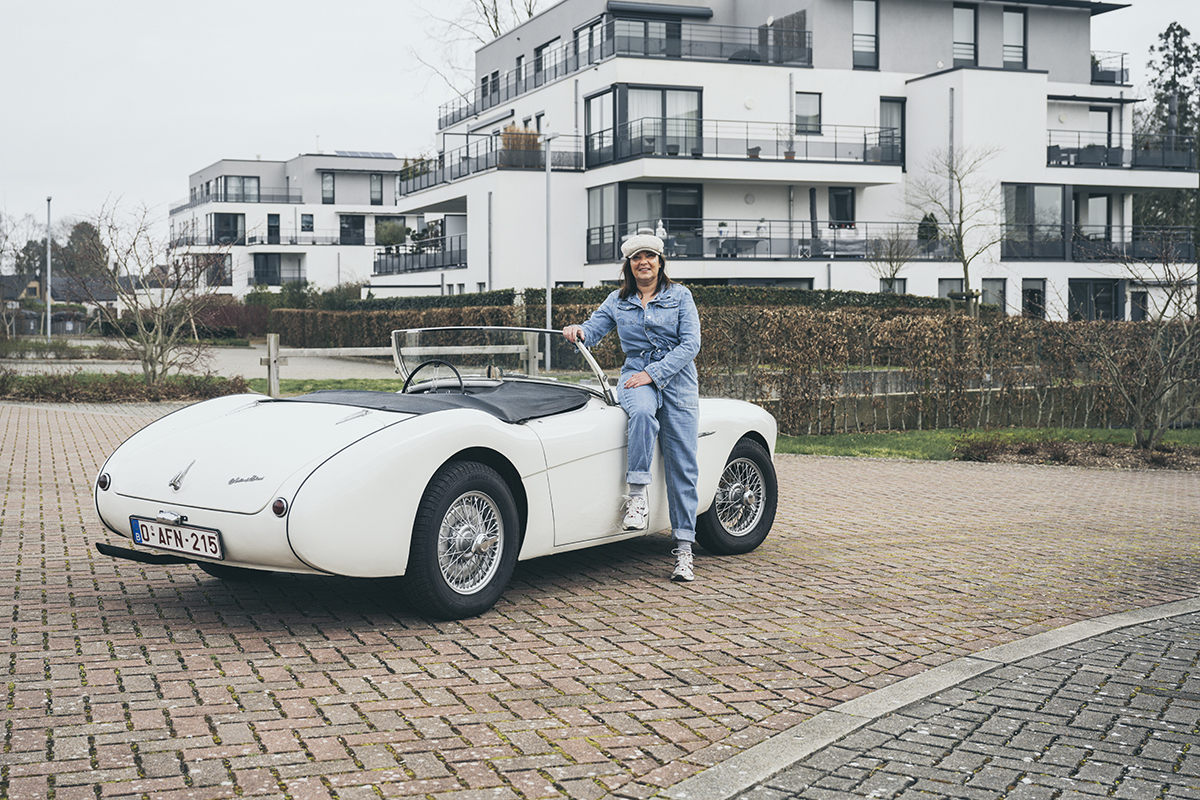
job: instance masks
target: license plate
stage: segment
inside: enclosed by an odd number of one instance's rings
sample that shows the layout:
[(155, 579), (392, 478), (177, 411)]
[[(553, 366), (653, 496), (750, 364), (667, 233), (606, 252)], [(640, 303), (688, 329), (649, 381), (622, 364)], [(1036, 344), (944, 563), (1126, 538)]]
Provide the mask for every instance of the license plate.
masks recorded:
[(214, 559), (223, 559), (223, 553), (219, 531), (204, 529), (183, 525), (168, 525), (154, 521), (130, 517), (134, 542), (156, 548)]

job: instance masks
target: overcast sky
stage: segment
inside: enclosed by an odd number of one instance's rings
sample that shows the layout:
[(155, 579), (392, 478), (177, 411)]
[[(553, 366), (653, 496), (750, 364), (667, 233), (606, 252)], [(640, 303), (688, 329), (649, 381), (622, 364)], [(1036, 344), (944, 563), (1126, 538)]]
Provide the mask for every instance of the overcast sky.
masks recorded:
[[(171, 202), (186, 197), (188, 175), (222, 158), (286, 159), (302, 152), (345, 150), (389, 151), (400, 157), (431, 151), (438, 107), (452, 97), (446, 85), (412, 60), (414, 48), (435, 60), (441, 48), (430, 43), (430, 20), (421, 7), (451, 7), (457, 0), (423, 4), (412, 0), (344, 0), (338, 3), (297, 0), (0, 0), (0, 74), (4, 79), (4, 112), (0, 119), (0, 210), (16, 217), (29, 213), (44, 221), (49, 194), (54, 219), (91, 216), (107, 201), (165, 211)], [(1134, 6), (1094, 17), (1092, 49), (1129, 52), (1134, 84), (1144, 88), (1148, 48), (1171, 21), (1179, 21), (1200, 39), (1200, 0), (1129, 0)]]

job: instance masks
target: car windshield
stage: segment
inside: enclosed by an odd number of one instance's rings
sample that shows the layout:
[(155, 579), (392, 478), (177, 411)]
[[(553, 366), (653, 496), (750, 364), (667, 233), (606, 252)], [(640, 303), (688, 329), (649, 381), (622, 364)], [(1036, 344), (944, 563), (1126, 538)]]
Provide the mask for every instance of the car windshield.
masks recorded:
[[(459, 377), (468, 382), (522, 379), (560, 382), (587, 386), (609, 397), (607, 380), (586, 349), (567, 342), (560, 331), (530, 328), (484, 327), (471, 326), (396, 330), (392, 332), (392, 343), (397, 369), (406, 381), (412, 378), (414, 386), (427, 382), (457, 382)], [(550, 347), (547, 362), (547, 342)]]

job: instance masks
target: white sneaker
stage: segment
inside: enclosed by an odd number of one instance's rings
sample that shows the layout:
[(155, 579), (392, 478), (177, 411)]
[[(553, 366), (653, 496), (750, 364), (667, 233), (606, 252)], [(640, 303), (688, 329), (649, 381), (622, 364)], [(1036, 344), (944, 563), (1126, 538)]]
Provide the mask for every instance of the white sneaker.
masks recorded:
[(647, 502), (645, 496), (626, 496), (626, 508), (622, 524), (624, 531), (641, 530), (646, 530), (648, 513)]
[(676, 556), (676, 563), (671, 577), (672, 581), (689, 582), (694, 580), (693, 565), (693, 553), (689, 550), (677, 549), (672, 550), (672, 554)]

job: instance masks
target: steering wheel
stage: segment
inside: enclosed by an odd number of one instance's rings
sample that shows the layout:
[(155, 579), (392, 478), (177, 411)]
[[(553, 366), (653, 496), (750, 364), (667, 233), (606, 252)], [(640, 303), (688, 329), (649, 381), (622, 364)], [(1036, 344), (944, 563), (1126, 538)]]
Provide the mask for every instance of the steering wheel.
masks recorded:
[[(401, 393), (408, 393), (410, 386), (418, 372), (431, 365), (436, 366), (443, 365), (449, 368), (457, 379), (461, 393), (466, 395), (465, 384), (459, 372), (454, 365), (446, 361), (439, 359), (430, 359), (420, 363), (417, 367), (412, 370), (402, 386)], [(432, 392), (437, 393), (436, 385)]]

